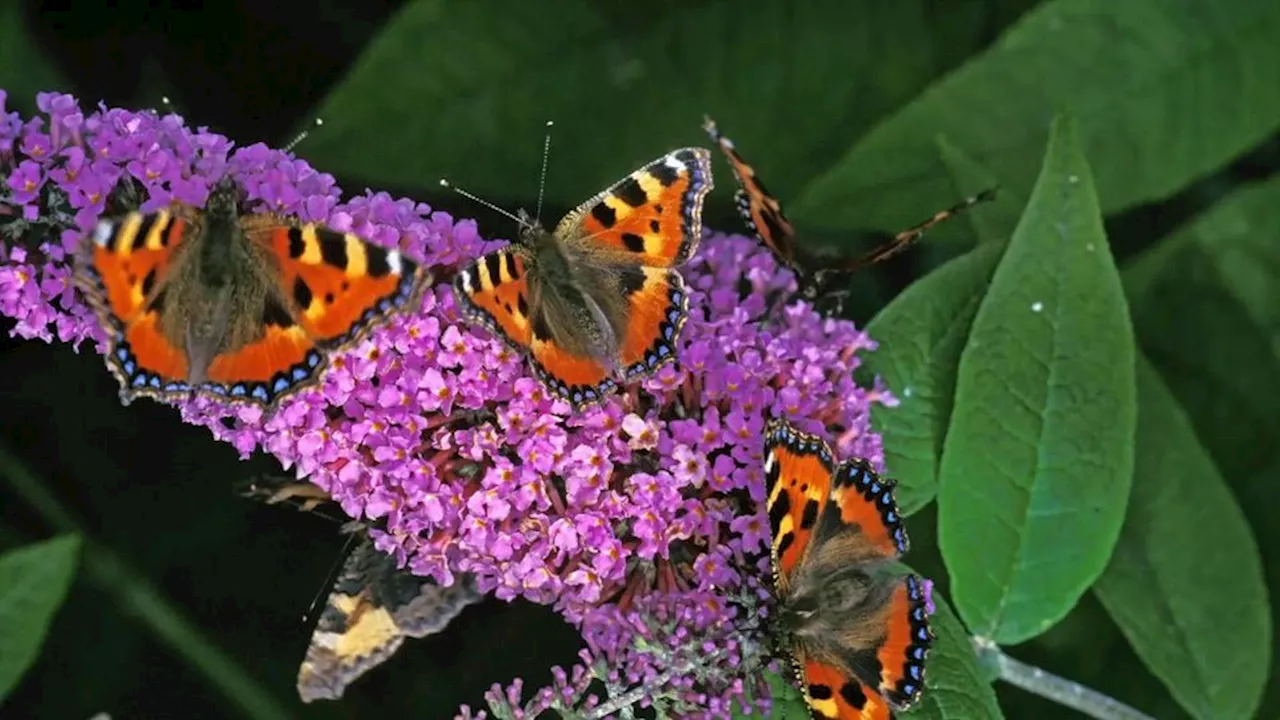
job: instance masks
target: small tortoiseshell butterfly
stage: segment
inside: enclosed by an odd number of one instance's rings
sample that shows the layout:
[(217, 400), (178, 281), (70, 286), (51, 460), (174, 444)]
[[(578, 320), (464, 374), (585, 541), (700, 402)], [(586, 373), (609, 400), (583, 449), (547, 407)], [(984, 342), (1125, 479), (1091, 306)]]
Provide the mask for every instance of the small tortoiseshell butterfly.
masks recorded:
[(370, 244), (359, 237), (313, 224), (297, 224), (276, 214), (239, 214), (239, 188), (229, 176), (213, 188), (204, 209), (177, 204), (150, 214), (133, 213), (101, 221), (83, 241), (76, 259), (76, 280), (108, 335), (107, 365), (121, 385), (120, 397), (126, 405), (137, 395), (161, 399), (185, 397), (197, 392), (224, 399), (269, 405), (315, 380), (330, 353), (359, 338), (378, 317), (415, 304), (430, 279), (425, 270), (396, 251)]
[(536, 376), (555, 394), (578, 408), (597, 402), (617, 387), (615, 379), (634, 380), (647, 376), (675, 358), (678, 337), (687, 316), (688, 297), (678, 267), (692, 256), (702, 236), (701, 214), (704, 196), (713, 188), (708, 149), (684, 147), (651, 162), (566, 215), (551, 233), (521, 213), (520, 241), (482, 257), (458, 273), (454, 286), (466, 318), (490, 329), (529, 357)]
[(894, 717), (890, 708), (905, 709), (918, 699), (924, 687), (925, 660), (934, 638), (928, 622), (929, 588), (920, 577), (895, 571), (896, 560), (910, 545), (894, 496), (894, 481), (880, 478), (863, 459), (837, 463), (828, 445), (819, 438), (799, 431), (785, 421), (774, 419), (766, 429), (764, 462), (775, 589), (778, 600), (777, 626), (785, 636), (801, 688), (814, 717), (835, 720), (883, 720)]
[(899, 253), (923, 235), (926, 231), (977, 204), (995, 198), (995, 190), (987, 190), (952, 207), (934, 214), (931, 218), (911, 228), (898, 233), (886, 242), (865, 254), (852, 259), (834, 259), (811, 255), (796, 243), (795, 230), (782, 211), (781, 203), (769, 192), (752, 167), (739, 155), (733, 142), (721, 134), (712, 118), (704, 117), (703, 128), (718, 145), (729, 162), (740, 187), (735, 194), (735, 203), (741, 216), (756, 237), (771, 250), (779, 262), (796, 272), (800, 296), (811, 301), (830, 287), (835, 277), (885, 260)]
[[(347, 558), (328, 597), (299, 670), (297, 688), (302, 701), (339, 699), (352, 682), (390, 658), (408, 637), (421, 638), (444, 630), (466, 607), (483, 599), (469, 575), (458, 575), (454, 584), (443, 588), (431, 580), (397, 568), (394, 557), (378, 551), (366, 535)], [(309, 483), (267, 478), (252, 483), (241, 493), (273, 504), (284, 502), (306, 512), (332, 501), (326, 492)], [(344, 532), (367, 532), (367, 525), (353, 521), (344, 525)]]

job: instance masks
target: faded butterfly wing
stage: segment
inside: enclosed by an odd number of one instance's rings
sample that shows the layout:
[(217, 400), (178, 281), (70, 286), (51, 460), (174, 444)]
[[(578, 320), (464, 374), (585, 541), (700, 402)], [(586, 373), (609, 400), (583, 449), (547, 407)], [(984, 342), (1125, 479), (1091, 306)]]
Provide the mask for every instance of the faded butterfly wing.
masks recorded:
[(444, 630), (450, 622), (468, 606), (484, 599), (469, 576), (458, 575), (454, 584), (447, 587), (437, 585), (430, 579), (397, 569), (394, 558), (377, 550), (367, 537), (356, 547), (348, 558), (326, 602), (299, 671), (297, 688), (302, 701), (340, 698), (348, 685), (392, 656), (407, 638), (421, 638)]
[(934, 638), (928, 622), (929, 585), (916, 575), (895, 572), (896, 559), (910, 547), (893, 494), (894, 482), (880, 478), (863, 460), (837, 463), (828, 445), (818, 437), (800, 432), (785, 421), (774, 419), (766, 429), (764, 466), (777, 600), (777, 624), (791, 653), (798, 682), (814, 717), (844, 720), (882, 720), (893, 717), (892, 709), (905, 709), (917, 701), (924, 687), (925, 661)]
[(239, 215), (237, 184), (228, 176), (213, 189), (204, 208), (177, 205), (148, 214), (133, 213), (100, 221), (91, 235), (85, 237), (76, 258), (76, 280), (108, 336), (107, 366), (121, 384), (120, 397), (126, 403), (139, 396), (173, 400), (200, 393), (223, 399), (269, 405), (315, 381), (331, 353), (358, 339), (378, 320), (395, 311), (415, 307), (430, 279), (428, 272), (396, 251), (376, 246), (356, 236), (267, 214)]
[(701, 214), (704, 196), (713, 188), (708, 150), (684, 147), (651, 162), (566, 215), (551, 233), (531, 222), (523, 223), (520, 241), (482, 257), (456, 274), (455, 291), (466, 318), (491, 330), (528, 357), (535, 374), (551, 392), (578, 408), (600, 401), (617, 387), (617, 380), (632, 381), (648, 376), (675, 359), (678, 337), (687, 316), (688, 297), (678, 267), (692, 256), (702, 235)]
[(867, 253), (853, 258), (818, 257), (806, 252), (797, 244), (795, 230), (783, 212), (780, 201), (770, 194), (753, 167), (743, 159), (730, 139), (720, 133), (716, 124), (710, 117), (704, 117), (703, 128), (719, 147), (730, 164), (740, 187), (735, 196), (739, 213), (754, 235), (773, 252), (779, 263), (796, 270), (800, 296), (811, 299), (832, 287), (835, 277), (885, 260), (900, 252), (917, 240), (928, 230), (977, 204), (994, 198), (995, 190), (989, 190), (964, 200), (952, 207), (934, 214), (931, 218), (896, 235)]
[[(325, 604), (299, 670), (297, 688), (302, 701), (340, 698), (351, 683), (391, 657), (407, 638), (421, 638), (444, 630), (466, 607), (483, 599), (469, 575), (458, 575), (454, 584), (446, 587), (397, 567), (394, 558), (375, 549), (364, 524), (350, 521), (343, 530), (365, 535), (347, 558)], [(281, 478), (260, 478), (242, 488), (241, 494), (272, 504), (283, 503), (309, 513), (332, 501), (328, 494), (313, 484)]]

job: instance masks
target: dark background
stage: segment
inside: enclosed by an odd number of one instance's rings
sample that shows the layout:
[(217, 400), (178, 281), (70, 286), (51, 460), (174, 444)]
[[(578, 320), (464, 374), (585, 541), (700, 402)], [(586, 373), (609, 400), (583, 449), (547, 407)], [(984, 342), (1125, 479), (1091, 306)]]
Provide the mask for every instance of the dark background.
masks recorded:
[[(340, 557), (343, 544), (335, 523), (235, 497), (233, 482), (279, 469), (261, 454), (247, 463), (204, 430), (181, 424), (172, 409), (147, 401), (119, 407), (115, 383), (92, 350), (10, 339), (0, 331), (0, 450), (23, 465), (77, 516), (89, 536), (120, 557), (298, 717), (369, 717), (413, 713), (420, 718), (451, 717), (460, 702), (482, 707), (481, 695), (491, 684), (522, 676), (531, 690), (547, 683), (551, 664), (572, 665), (579, 644), (575, 632), (545, 608), (492, 601), (468, 610), (443, 635), (407, 643), (397, 656), (350, 687), (343, 702), (300, 705), (292, 686), (312, 629), (301, 618)], [(279, 146), (313, 118), (314, 109), (401, 3), (366, 0), (326, 0), (307, 12), (250, 1), (219, 3), (208, 9), (126, 3), (113, 10), (63, 9), (55, 4), (23, 0), (19, 17), (68, 85), (50, 89), (74, 93), (88, 110), (100, 99), (112, 106), (157, 108), (165, 95), (191, 125), (206, 125), (244, 145), (261, 140)], [(157, 642), (119, 599), (82, 571), (54, 624), (41, 658), (3, 708), (6, 717), (85, 718), (100, 710), (121, 718), (236, 716), (236, 711), (173, 650)], [(1171, 718), (1177, 711), (1162, 688), (1146, 673), (1091, 594), (1065, 622), (1016, 652), (1019, 658), (1051, 668)], [(1236, 162), (1165, 201), (1108, 217), (1107, 232), (1120, 263), (1241, 183), (1280, 171), (1280, 145), (1274, 137)], [(861, 324), (906, 284), (958, 250), (939, 242), (868, 272), (848, 310)], [(13, 546), (52, 534), (46, 519), (0, 486), (0, 546)], [(507, 222), (457, 196), (417, 192), (412, 196), (462, 217), (477, 217), (485, 235), (503, 237), (512, 230)], [(1001, 704), (1009, 718), (1076, 716), (1001, 684)], [(977, 46), (992, 42), (1031, 2), (992, 3)], [(706, 213), (707, 226), (735, 230), (727, 171)], [(532, 203), (537, 169), (521, 167), (512, 178), (511, 196), (488, 198), (508, 207)], [(917, 547), (930, 547), (935, 514), (930, 508), (912, 526)], [(34, 98), (10, 95), (9, 108), (31, 113)], [(631, 168), (602, 158), (601, 170), (619, 176)], [(510, 141), (541, 146), (540, 128), (530, 128), (528, 136)], [(784, 173), (768, 182), (776, 189), (798, 184)], [(937, 59), (939, 74), (964, 58)], [(348, 194), (365, 187), (337, 175)], [(786, 114), (777, 108), (761, 108), (776, 118)], [(552, 205), (546, 218), (569, 208)], [(307, 140), (296, 151), (307, 157)]]

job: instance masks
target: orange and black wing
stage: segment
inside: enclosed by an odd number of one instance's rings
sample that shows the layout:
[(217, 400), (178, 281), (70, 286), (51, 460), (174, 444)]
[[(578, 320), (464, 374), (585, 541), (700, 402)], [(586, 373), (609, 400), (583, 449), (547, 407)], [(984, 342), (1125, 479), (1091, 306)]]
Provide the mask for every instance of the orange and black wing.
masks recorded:
[(773, 252), (779, 262), (793, 269), (799, 269), (800, 262), (797, 251), (794, 228), (783, 212), (780, 201), (770, 193), (752, 166), (743, 159), (730, 139), (720, 133), (714, 121), (707, 117), (704, 121), (703, 128), (720, 148), (730, 164), (740, 188), (735, 194), (735, 202), (740, 215), (756, 237)]
[(336, 231), (312, 224), (295, 226), (273, 215), (246, 216), (240, 223), (247, 239), (271, 257), (276, 273), (273, 291), (266, 294), (257, 340), (212, 357), (202, 389), (230, 399), (270, 403), (315, 381), (328, 355), (360, 339), (377, 322), (394, 313), (415, 307), (431, 278), (426, 270), (397, 251), (374, 245), (353, 234)]
[(200, 231), (199, 213), (175, 207), (147, 214), (133, 212), (120, 217), (100, 220), (93, 231), (82, 239), (76, 258), (75, 280), (106, 333), (108, 344), (106, 364), (121, 385), (120, 398), (127, 403), (137, 396), (163, 397), (181, 395), (190, 391), (188, 358), (184, 350), (170, 341), (161, 330), (163, 314), (176, 310), (166, 304), (166, 289), (181, 247)]
[(681, 148), (653, 160), (571, 212), (557, 226), (553, 234), (562, 242), (573, 246), (581, 253), (596, 256), (597, 262), (655, 267), (674, 267), (683, 264), (694, 254), (702, 236), (702, 211), (704, 199), (713, 186), (709, 151), (702, 148)]
[(510, 245), (486, 255), (460, 270), (454, 280), (455, 297), (463, 314), (469, 321), (489, 329), (513, 348), (530, 358), (533, 372), (553, 393), (578, 407), (598, 401), (616, 386), (607, 367), (600, 358), (565, 347), (555, 341), (540, 301), (540, 279), (532, 273), (533, 259), (529, 249), (521, 245)]
[(791, 579), (808, 552), (830, 494), (836, 464), (830, 448), (826, 442), (816, 436), (801, 432), (786, 421), (775, 419), (766, 427), (764, 456), (767, 508), (772, 535), (772, 553), (779, 592), (786, 596)]

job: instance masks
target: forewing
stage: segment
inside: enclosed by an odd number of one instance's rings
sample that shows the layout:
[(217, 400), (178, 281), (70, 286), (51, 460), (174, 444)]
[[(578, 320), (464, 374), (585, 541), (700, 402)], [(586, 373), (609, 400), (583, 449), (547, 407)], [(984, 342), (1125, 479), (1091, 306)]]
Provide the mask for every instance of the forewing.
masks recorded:
[(756, 173), (755, 169), (742, 158), (732, 141), (720, 133), (715, 123), (709, 118), (705, 118), (703, 128), (717, 144), (730, 164), (740, 188), (735, 194), (735, 203), (741, 217), (758, 239), (773, 252), (779, 262), (796, 270), (797, 264), (795, 233), (792, 225), (783, 212), (780, 201), (770, 193)]
[(702, 148), (681, 148), (654, 160), (585, 203), (562, 219), (554, 231), (555, 236), (567, 245), (610, 258), (610, 262), (658, 267), (675, 267), (687, 261), (695, 252), (702, 235), (702, 209), (705, 196), (713, 187), (709, 151)]
[(784, 420), (775, 419), (769, 422), (765, 437), (764, 459), (767, 505), (772, 536), (772, 553), (780, 594), (785, 598), (795, 575), (809, 551), (817, 523), (821, 516), (831, 488), (835, 462), (829, 446), (820, 438), (800, 431)]
[(177, 263), (181, 261), (180, 249), (201, 231), (197, 212), (186, 208), (175, 207), (148, 214), (130, 213), (121, 217), (100, 220), (92, 233), (84, 237), (76, 255), (75, 282), (96, 314), (108, 338), (107, 366), (121, 384), (121, 397), (127, 401), (137, 395), (162, 396), (172, 392), (185, 391), (189, 368), (186, 352), (161, 330), (177, 309), (167, 302), (165, 292)]
[(293, 226), (269, 214), (245, 218), (242, 225), (247, 238), (268, 252), (278, 268), (277, 293), (305, 334), (321, 346), (328, 348), (344, 345), (358, 339), (378, 320), (396, 311), (415, 308), (432, 277), (424, 268), (398, 251), (373, 244), (352, 233), (343, 233), (314, 224)]

